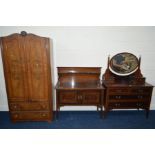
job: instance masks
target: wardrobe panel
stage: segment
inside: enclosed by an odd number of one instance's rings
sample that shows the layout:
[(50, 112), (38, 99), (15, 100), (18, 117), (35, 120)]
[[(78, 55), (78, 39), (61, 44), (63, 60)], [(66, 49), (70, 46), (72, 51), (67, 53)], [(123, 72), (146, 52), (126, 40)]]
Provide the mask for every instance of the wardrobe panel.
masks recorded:
[(29, 89), (29, 97), (31, 101), (47, 101), (49, 98), (48, 85), (49, 87), (49, 80), (48, 82), (49, 76), (48, 67), (49, 67), (48, 63), (48, 59), (46, 42), (46, 38), (42, 38), (32, 35), (28, 36), (27, 35), (27, 40), (26, 45), (27, 49), (28, 65)]
[(2, 39), (3, 49), (2, 51), (3, 63), (5, 67), (4, 72), (5, 70), (5, 77), (7, 89), (8, 96), (8, 100), (17, 100), (21, 101), (26, 100), (28, 96), (27, 91), (27, 85), (26, 68), (25, 59), (23, 49), (23, 45), (22, 47), (23, 42), (22, 37), (16, 34), (9, 37), (3, 38)]

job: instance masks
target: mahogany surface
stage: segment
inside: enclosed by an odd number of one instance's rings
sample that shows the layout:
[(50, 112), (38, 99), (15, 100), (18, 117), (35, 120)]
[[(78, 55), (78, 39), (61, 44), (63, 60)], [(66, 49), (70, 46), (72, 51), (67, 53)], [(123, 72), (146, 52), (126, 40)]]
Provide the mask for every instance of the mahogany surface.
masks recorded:
[(53, 117), (52, 110), (53, 106), (52, 105), (51, 71), (50, 64), (50, 57), (49, 38), (42, 37), (31, 34), (27, 34), (25, 31), (20, 34), (14, 34), (5, 37), (1, 37), (1, 48), (2, 56), (4, 71), (6, 86), (8, 100), (9, 106), (10, 114), (12, 121), (51, 121)]
[(60, 107), (65, 106), (97, 106), (97, 111), (100, 107), (102, 112), (103, 103), (103, 99), (104, 89), (100, 80), (100, 76), (101, 68), (99, 67), (58, 67), (58, 81), (55, 88), (56, 88), (56, 96), (57, 100), (56, 107), (57, 113), (60, 109)]

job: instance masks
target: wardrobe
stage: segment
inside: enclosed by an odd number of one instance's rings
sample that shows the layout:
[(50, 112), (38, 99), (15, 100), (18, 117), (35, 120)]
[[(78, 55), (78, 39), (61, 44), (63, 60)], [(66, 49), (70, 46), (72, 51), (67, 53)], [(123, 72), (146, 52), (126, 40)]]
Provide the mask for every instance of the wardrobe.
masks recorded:
[(1, 37), (1, 51), (3, 63), (5, 80), (6, 84), (6, 88), (8, 101), (11, 120), (14, 122), (19, 121), (52, 121), (53, 117), (53, 113), (52, 90), (52, 79), (50, 59), (50, 39), (48, 38), (38, 36), (33, 34), (29, 34), (22, 30), (21, 34), (16, 33), (5, 37)]

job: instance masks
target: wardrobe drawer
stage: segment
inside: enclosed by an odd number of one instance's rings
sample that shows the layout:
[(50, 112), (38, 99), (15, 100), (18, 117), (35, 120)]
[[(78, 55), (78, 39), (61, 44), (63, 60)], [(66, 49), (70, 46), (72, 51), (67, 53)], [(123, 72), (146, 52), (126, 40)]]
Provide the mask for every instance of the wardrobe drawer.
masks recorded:
[(20, 120), (24, 121), (22, 120), (29, 121), (33, 121), (46, 120), (44, 121), (49, 120), (51, 120), (51, 116), (50, 112), (11, 112), (11, 119), (15, 121), (20, 121)]
[(14, 103), (10, 103), (10, 110), (15, 111), (33, 111), (48, 110), (49, 108), (49, 103), (47, 102), (14, 102), (16, 103), (12, 102)]

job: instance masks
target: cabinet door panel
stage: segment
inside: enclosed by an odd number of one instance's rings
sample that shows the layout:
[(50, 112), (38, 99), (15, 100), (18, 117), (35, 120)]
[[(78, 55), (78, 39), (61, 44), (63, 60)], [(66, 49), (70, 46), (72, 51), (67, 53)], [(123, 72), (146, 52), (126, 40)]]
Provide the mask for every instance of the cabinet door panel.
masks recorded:
[(60, 94), (60, 103), (78, 103), (78, 95), (77, 91), (61, 91)]
[(26, 72), (25, 55), (24, 55), (22, 43), (23, 42), (22, 37), (16, 34), (16, 35), (9, 37), (2, 38), (2, 43), (3, 47), (2, 51), (2, 55), (4, 67), (5, 77), (6, 85), (7, 89), (8, 99), (14, 101), (12, 100), (17, 100), (22, 101), (26, 100), (28, 95), (27, 94), (27, 89)]
[(82, 94), (82, 103), (87, 104), (100, 103), (100, 92), (98, 91), (83, 91)]
[(28, 35), (30, 36), (27, 36), (26, 44), (27, 50), (27, 56), (28, 70), (29, 88), (29, 97), (30, 101), (48, 101), (49, 97), (49, 88), (51, 83), (49, 82), (50, 76), (50, 69), (49, 60), (48, 62), (49, 57), (47, 49), (48, 44), (47, 43), (47, 39), (46, 39), (32, 35)]

